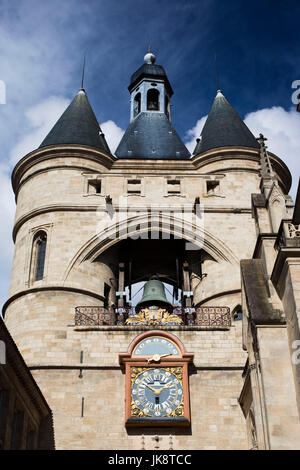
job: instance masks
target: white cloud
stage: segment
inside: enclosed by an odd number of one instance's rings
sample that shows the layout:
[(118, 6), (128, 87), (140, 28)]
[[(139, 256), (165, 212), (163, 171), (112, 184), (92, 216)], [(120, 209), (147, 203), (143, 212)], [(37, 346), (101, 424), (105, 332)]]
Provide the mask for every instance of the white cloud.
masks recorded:
[(15, 209), (14, 195), (11, 186), (10, 174), (15, 163), (25, 155), (39, 146), (69, 103), (66, 98), (56, 96), (52, 96), (47, 99), (30, 108), (25, 112), (24, 127), (24, 134), (11, 150), (9, 160), (0, 164), (0, 212), (1, 216), (0, 233), (0, 243), (3, 248), (0, 253), (0, 303), (3, 304), (7, 297), (10, 270), (13, 252), (12, 231)]
[(28, 109), (25, 113), (27, 127), (28, 131), (11, 150), (10, 155), (11, 162), (15, 163), (20, 160), (23, 156), (35, 149), (39, 146), (71, 101), (63, 97), (55, 96), (50, 96), (49, 98)]
[(300, 114), (293, 109), (287, 111), (280, 107), (272, 107), (263, 109), (247, 114), (245, 118), (245, 123), (256, 137), (261, 133), (268, 139), (266, 143), (268, 150), (272, 152), (282, 159), (289, 169), (292, 175), (293, 183), (290, 193), (295, 200), (295, 198), (300, 172), (299, 156), (300, 144)]
[(103, 122), (100, 126), (102, 131), (105, 135), (106, 140), (109, 147), (113, 155), (124, 133), (124, 130), (117, 126), (116, 123), (111, 120), (107, 120), (109, 121)]
[(191, 154), (194, 150), (196, 145), (196, 139), (201, 135), (202, 129), (204, 125), (207, 118), (207, 116), (205, 116), (200, 119), (199, 119), (194, 127), (186, 132), (186, 139), (185, 144)]
[[(282, 159), (289, 169), (292, 175), (293, 182), (290, 194), (295, 199), (300, 172), (300, 130), (300, 114), (293, 109), (287, 111), (280, 107), (272, 107), (255, 111), (247, 114), (244, 120), (246, 124), (254, 135), (257, 136), (261, 133), (268, 139), (266, 143), (268, 150), (272, 152)], [(191, 129), (187, 131), (185, 144), (192, 153), (196, 144), (196, 140), (200, 135), (207, 116), (205, 116), (198, 120), (195, 126)]]

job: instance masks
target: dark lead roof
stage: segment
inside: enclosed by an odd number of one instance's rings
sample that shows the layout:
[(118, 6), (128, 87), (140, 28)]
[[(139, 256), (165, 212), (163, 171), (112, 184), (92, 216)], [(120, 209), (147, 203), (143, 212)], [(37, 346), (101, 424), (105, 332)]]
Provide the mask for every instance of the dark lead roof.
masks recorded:
[(193, 154), (195, 155), (214, 148), (232, 146), (241, 146), (246, 147), (259, 148), (259, 145), (254, 136), (234, 109), (219, 90), (215, 99), (202, 131), (200, 139), (196, 146)]
[(80, 90), (71, 103), (56, 123), (52, 129), (43, 141), (39, 148), (51, 145), (64, 144), (74, 144), (92, 146), (109, 153), (110, 151), (91, 106), (84, 90)]
[(190, 154), (178, 135), (172, 127), (170, 122), (164, 113), (156, 112), (142, 112), (131, 122), (124, 135), (115, 153), (118, 158), (139, 158), (162, 159), (190, 159)]
[(173, 91), (165, 71), (163, 67), (159, 65), (144, 63), (131, 77), (130, 84), (127, 90), (131, 91), (134, 87), (141, 79), (146, 77), (156, 79), (163, 79), (165, 83), (168, 92), (171, 97), (173, 95)]

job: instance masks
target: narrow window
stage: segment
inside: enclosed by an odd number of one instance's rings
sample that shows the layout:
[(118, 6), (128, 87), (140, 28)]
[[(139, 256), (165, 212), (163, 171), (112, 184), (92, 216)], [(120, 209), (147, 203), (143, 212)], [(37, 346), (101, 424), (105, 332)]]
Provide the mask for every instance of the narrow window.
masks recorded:
[(177, 195), (181, 193), (181, 184), (180, 180), (167, 180), (167, 193), (171, 195)]
[(132, 179), (127, 181), (127, 193), (130, 194), (137, 195), (141, 195), (141, 180), (136, 179)]
[(215, 195), (219, 194), (219, 190), (220, 188), (219, 183), (220, 185), (219, 181), (211, 180), (210, 180), (206, 182), (207, 188), (207, 195)]
[(91, 194), (101, 194), (101, 180), (89, 180), (88, 183), (88, 193)]
[(40, 232), (35, 238), (34, 242), (35, 248), (35, 274), (34, 279), (35, 281), (42, 280), (44, 276), (45, 256), (46, 254), (47, 236), (45, 232)]
[(155, 89), (150, 89), (147, 94), (147, 110), (154, 111), (158, 111), (159, 109), (159, 91)]
[(234, 321), (238, 321), (242, 320), (242, 309), (240, 305), (239, 305), (237, 306), (236, 306), (232, 313), (233, 322)]
[(137, 93), (135, 96), (134, 101), (134, 117), (135, 117), (140, 113), (141, 109), (141, 93)]

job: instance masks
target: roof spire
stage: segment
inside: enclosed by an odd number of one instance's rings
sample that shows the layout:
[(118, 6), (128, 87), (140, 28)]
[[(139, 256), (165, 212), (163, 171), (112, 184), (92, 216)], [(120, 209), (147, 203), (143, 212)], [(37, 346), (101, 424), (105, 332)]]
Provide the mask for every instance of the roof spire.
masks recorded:
[(84, 81), (85, 65), (85, 60), (86, 58), (84, 54), (83, 64), (82, 73), (81, 88), (81, 90), (84, 91)]
[(85, 91), (82, 88), (76, 95), (68, 107), (45, 138), (40, 146), (40, 148), (52, 145), (68, 144), (85, 145), (96, 148), (104, 152), (111, 153), (104, 136), (99, 126), (99, 124), (86, 95)]
[(201, 141), (197, 142), (193, 155), (196, 155), (208, 150), (220, 147), (242, 147), (259, 148), (259, 145), (254, 136), (240, 117), (227, 100), (220, 90), (218, 91), (213, 104), (201, 133)]
[(215, 52), (215, 59), (216, 75), (217, 87), (217, 91), (218, 93), (221, 92), (220, 83), (219, 73), (217, 61), (217, 56)]
[(269, 156), (267, 150), (267, 146), (266, 146), (264, 141), (269, 140), (263, 136), (264, 135), (260, 133), (258, 138), (256, 138), (260, 146), (260, 157), (261, 173), (261, 177), (264, 178), (273, 178), (274, 175)]

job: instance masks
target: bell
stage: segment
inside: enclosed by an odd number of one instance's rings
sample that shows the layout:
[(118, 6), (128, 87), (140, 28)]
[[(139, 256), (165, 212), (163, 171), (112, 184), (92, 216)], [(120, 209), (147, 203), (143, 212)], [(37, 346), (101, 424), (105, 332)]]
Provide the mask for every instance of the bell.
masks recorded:
[(172, 304), (167, 300), (163, 283), (157, 279), (149, 279), (144, 286), (143, 295), (141, 300), (136, 304), (136, 309), (140, 310), (138, 309), (148, 306), (161, 306), (167, 308), (168, 310), (173, 308)]

